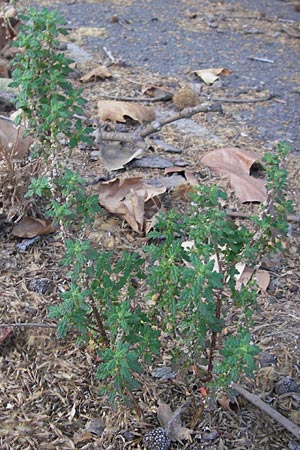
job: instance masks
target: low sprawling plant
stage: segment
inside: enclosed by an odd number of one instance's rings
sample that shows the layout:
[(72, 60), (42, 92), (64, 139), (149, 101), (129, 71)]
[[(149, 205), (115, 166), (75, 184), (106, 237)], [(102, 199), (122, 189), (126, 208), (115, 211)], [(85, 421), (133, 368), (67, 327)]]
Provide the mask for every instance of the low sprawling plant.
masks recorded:
[[(242, 371), (251, 374), (255, 367), (253, 358), (259, 350), (252, 342), (249, 330), (256, 297), (256, 286), (252, 284), (236, 289), (237, 263), (242, 262), (257, 267), (264, 252), (279, 249), (281, 236), (287, 233), (286, 211), (291, 206), (286, 200), (286, 173), (280, 165), (286, 151), (281, 145), (278, 155), (266, 156), (266, 173), (268, 181), (269, 199), (252, 223), (251, 227), (238, 226), (227, 215), (222, 206), (227, 194), (215, 186), (199, 188), (193, 196), (189, 212), (183, 215), (175, 211), (160, 215), (154, 231), (150, 234), (151, 243), (145, 247), (145, 258), (126, 252), (117, 255), (94, 247), (86, 236), (95, 216), (100, 211), (97, 196), (87, 195), (83, 179), (72, 169), (67, 157), (62, 157), (62, 152), (89, 138), (89, 131), (78, 118), (85, 102), (80, 93), (66, 78), (70, 72), (70, 61), (59, 49), (59, 34), (65, 34), (61, 19), (55, 11), (30, 9), (27, 15), (22, 17), (24, 22), (15, 44), (25, 50), (16, 57), (13, 85), (20, 88), (17, 104), (26, 120), (28, 130), (34, 136), (38, 152), (46, 161), (46, 175), (32, 180), (27, 196), (33, 200), (42, 197), (46, 202), (45, 213), (62, 227), (65, 247), (62, 263), (67, 269), (68, 288), (62, 293), (61, 303), (50, 308), (49, 317), (59, 320), (57, 331), (59, 337), (65, 336), (72, 327), (77, 330), (77, 343), (87, 345), (97, 353), (99, 364), (97, 375), (111, 401), (123, 398), (139, 386), (136, 374), (142, 371), (143, 363), (149, 364), (153, 356), (159, 354), (162, 337), (169, 342), (173, 356), (206, 367), (205, 381), (213, 382), (215, 386), (223, 386), (238, 378)], [(151, 300), (145, 302), (136, 295), (140, 279), (145, 281)], [(239, 312), (239, 323), (231, 330), (227, 320), (235, 307)], [(76, 240), (72, 233), (74, 228), (78, 230)]]

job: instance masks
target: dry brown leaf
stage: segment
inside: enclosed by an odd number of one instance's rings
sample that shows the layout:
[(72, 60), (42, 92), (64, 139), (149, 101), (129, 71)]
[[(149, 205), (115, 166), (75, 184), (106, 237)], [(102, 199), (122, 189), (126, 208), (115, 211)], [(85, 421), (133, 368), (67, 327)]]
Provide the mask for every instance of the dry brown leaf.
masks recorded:
[(5, 58), (4, 57), (0, 57), (0, 74), (1, 78), (9, 78), (10, 74), (9, 75), (10, 69), (10, 65), (9, 61)]
[(140, 123), (153, 121), (155, 118), (155, 112), (153, 108), (148, 106), (141, 105), (137, 103), (133, 103), (120, 101), (106, 100), (99, 100), (98, 103), (98, 114), (100, 119), (104, 121), (109, 120), (113, 122), (126, 122), (126, 116)]
[(78, 80), (81, 81), (83, 83), (85, 83), (98, 80), (99, 79), (103, 79), (112, 77), (112, 75), (108, 68), (105, 66), (100, 65), (87, 73), (87, 74), (83, 76)]
[(239, 406), (235, 398), (228, 398), (226, 394), (223, 393), (222, 395), (217, 398), (217, 401), (224, 410), (237, 413), (239, 410)]
[(236, 282), (235, 287), (237, 291), (241, 291), (242, 285), (246, 286), (252, 277), (254, 272), (254, 270), (250, 268), (244, 263), (236, 263), (235, 267), (239, 273), (235, 275)]
[(32, 217), (24, 217), (12, 228), (12, 235), (16, 237), (25, 238), (32, 238), (36, 236), (48, 234), (56, 231), (58, 229), (52, 226), (52, 222), (47, 220), (40, 219)]
[(221, 170), (230, 172), (249, 174), (250, 169), (254, 163), (259, 161), (259, 156), (254, 152), (248, 151), (241, 149), (233, 147), (227, 147), (216, 150), (214, 150), (205, 154), (201, 159), (201, 162), (206, 165), (217, 170)]
[(249, 174), (253, 164), (259, 162), (259, 158), (256, 153), (232, 147), (230, 148), (223, 148), (209, 152), (201, 158), (201, 162), (205, 165), (213, 169), (214, 172), (219, 175), (224, 175), (228, 177), (231, 186), (234, 190), (239, 199), (243, 202), (264, 202), (267, 198), (267, 192), (264, 180), (255, 178)]
[[(131, 227), (135, 232), (149, 231), (154, 215), (158, 212), (161, 206), (158, 196), (166, 191), (166, 187), (158, 187), (152, 186), (144, 182), (142, 178), (138, 177), (134, 178), (128, 178), (124, 179), (118, 178), (99, 184), (96, 191), (99, 195), (99, 203), (111, 213), (115, 214), (123, 218)], [(150, 224), (146, 225), (149, 220)]]
[(162, 96), (170, 94), (170, 90), (167, 89), (162, 86), (148, 85), (150, 86), (143, 87), (141, 91), (142, 95), (145, 95), (153, 98)]
[(265, 292), (267, 289), (270, 283), (270, 274), (269, 272), (265, 270), (260, 269), (256, 271), (255, 277), (257, 284), (261, 291)]
[(267, 200), (267, 191), (265, 182), (263, 180), (255, 178), (249, 175), (238, 175), (234, 173), (230, 173), (228, 176), (230, 184), (236, 195), (242, 203), (249, 202), (263, 202)]
[(212, 68), (208, 69), (205, 69), (195, 70), (192, 72), (204, 81), (204, 83), (209, 85), (214, 83), (219, 77), (219, 75), (227, 76), (231, 74), (232, 72), (230, 69), (226, 68)]
[(13, 332), (13, 328), (11, 327), (5, 326), (0, 324), (0, 345), (4, 342), (7, 337)]
[(260, 269), (255, 271), (249, 267), (244, 263), (239, 263), (235, 266), (239, 273), (236, 276), (236, 283), (235, 287), (237, 291), (241, 290), (242, 285), (246, 286), (250, 280), (254, 275), (257, 285), (260, 290), (264, 292), (266, 291), (270, 283), (270, 274), (268, 271)]
[(180, 173), (179, 174), (183, 175), (187, 183), (188, 183), (191, 185), (195, 186), (199, 184), (197, 179), (194, 174), (190, 171), (186, 169), (181, 167), (173, 166), (174, 167), (166, 168), (164, 172), (166, 174)]
[[(24, 128), (21, 126), (19, 132), (13, 121), (7, 118), (0, 118), (0, 142), (2, 149), (0, 149), (0, 161), (5, 156), (1, 153), (6, 152), (6, 156), (16, 160), (23, 160), (28, 151), (29, 148), (33, 141), (33, 139), (29, 136), (23, 138)], [(14, 146), (16, 139), (17, 141), (16, 145)], [(12, 154), (12, 149), (14, 150)]]
[(171, 409), (169, 405), (163, 402), (159, 402), (159, 405), (157, 411), (157, 417), (160, 424), (167, 432), (167, 434), (171, 441), (177, 441), (181, 442), (183, 440), (191, 440), (191, 430), (183, 426), (180, 416), (181, 408), (177, 409), (174, 413)]
[(109, 171), (118, 170), (123, 168), (127, 164), (134, 159), (142, 158), (145, 153), (143, 149), (139, 149), (126, 147), (120, 147), (120, 144), (107, 144), (103, 143), (101, 147), (101, 155), (103, 162), (105, 168)]

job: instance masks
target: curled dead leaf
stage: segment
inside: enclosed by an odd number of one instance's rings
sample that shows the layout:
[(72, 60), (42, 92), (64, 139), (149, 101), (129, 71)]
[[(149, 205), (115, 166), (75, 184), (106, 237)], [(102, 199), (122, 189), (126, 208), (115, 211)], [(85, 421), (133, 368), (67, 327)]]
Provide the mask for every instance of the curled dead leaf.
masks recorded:
[(236, 278), (236, 284), (235, 286), (236, 290), (241, 291), (242, 285), (246, 286), (250, 280), (254, 277), (255, 280), (258, 287), (262, 292), (266, 291), (270, 283), (270, 273), (266, 270), (259, 269), (255, 271), (244, 263), (237, 263), (235, 267), (237, 269), (238, 273), (235, 278)]
[(191, 441), (191, 430), (187, 428), (182, 425), (182, 421), (180, 416), (182, 408), (183, 407), (179, 407), (174, 413), (171, 409), (169, 405), (163, 402), (159, 402), (159, 405), (157, 411), (157, 417), (160, 424), (166, 431), (167, 435), (171, 441), (180, 441), (187, 440)]
[(171, 91), (165, 87), (163, 86), (150, 85), (145, 87), (141, 90), (142, 95), (148, 96), (152, 98), (159, 97), (167, 96), (170, 95), (171, 97)]
[(206, 69), (194, 70), (193, 73), (204, 81), (204, 83), (209, 85), (214, 83), (219, 77), (220, 75), (227, 76), (231, 74), (232, 72), (230, 69), (226, 68), (208, 68), (210, 69)]
[(226, 394), (222, 393), (217, 399), (217, 401), (224, 410), (232, 412), (238, 413), (239, 409), (239, 406), (237, 401), (235, 397), (231, 396), (230, 399)]
[(4, 342), (7, 337), (11, 334), (13, 330), (12, 327), (6, 326), (0, 324), (0, 345)]
[(125, 220), (131, 227), (134, 231), (139, 232), (144, 231), (148, 232), (152, 225), (153, 218), (162, 206), (158, 196), (166, 191), (166, 187), (160, 187), (152, 186), (144, 182), (142, 178), (137, 177), (135, 178), (116, 178), (107, 182), (100, 183), (97, 187), (97, 192), (99, 195), (99, 201), (100, 205), (110, 212), (119, 216)]
[(166, 168), (164, 172), (166, 174), (180, 173), (184, 178), (186, 183), (191, 184), (189, 185), (195, 186), (199, 184), (197, 179), (193, 173), (189, 170), (181, 167), (173, 166), (174, 167)]
[(103, 143), (101, 146), (101, 155), (103, 162), (105, 168), (109, 171), (118, 170), (123, 168), (127, 164), (131, 161), (137, 158), (142, 158), (144, 154), (144, 149), (137, 148), (133, 148), (129, 146), (124, 146), (120, 149), (120, 144), (107, 144)]
[(79, 79), (82, 83), (85, 83), (98, 80), (99, 79), (103, 79), (112, 77), (112, 75), (108, 68), (105, 66), (100, 65), (100, 66), (97, 67), (93, 69)]
[(209, 152), (201, 158), (201, 162), (212, 169), (217, 175), (225, 175), (229, 180), (230, 184), (238, 198), (243, 202), (264, 202), (267, 198), (267, 191), (264, 180), (256, 178), (250, 175), (250, 170), (254, 163), (259, 164), (259, 158), (256, 153), (237, 148), (223, 148)]
[(98, 114), (100, 119), (104, 121), (109, 120), (113, 122), (126, 122), (126, 116), (140, 123), (146, 122), (150, 122), (155, 120), (155, 112), (153, 108), (148, 106), (141, 105), (137, 103), (133, 103), (120, 101), (104, 100), (100, 100), (98, 103)]
[(24, 137), (23, 136), (25, 129), (22, 127), (16, 127), (13, 121), (8, 118), (0, 118), (0, 160), (9, 158), (16, 160), (23, 160), (28, 151), (29, 148), (33, 141), (33, 140), (30, 136)]
[(12, 235), (16, 237), (23, 238), (32, 238), (36, 236), (48, 234), (57, 231), (57, 227), (53, 226), (51, 221), (36, 218), (32, 217), (24, 217), (12, 228)]
[(270, 283), (270, 273), (266, 270), (259, 269), (258, 271), (257, 269), (255, 276), (256, 282), (261, 291), (264, 292), (266, 291)]

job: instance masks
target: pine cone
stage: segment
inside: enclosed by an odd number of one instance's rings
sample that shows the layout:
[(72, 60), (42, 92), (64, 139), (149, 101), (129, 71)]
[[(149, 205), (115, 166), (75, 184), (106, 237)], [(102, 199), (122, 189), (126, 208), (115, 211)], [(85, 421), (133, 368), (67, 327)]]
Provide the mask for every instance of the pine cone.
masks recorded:
[(155, 428), (155, 429), (149, 432), (144, 435), (143, 443), (147, 450), (168, 450), (168, 449), (170, 445), (170, 441), (167, 436), (165, 430), (162, 428)]

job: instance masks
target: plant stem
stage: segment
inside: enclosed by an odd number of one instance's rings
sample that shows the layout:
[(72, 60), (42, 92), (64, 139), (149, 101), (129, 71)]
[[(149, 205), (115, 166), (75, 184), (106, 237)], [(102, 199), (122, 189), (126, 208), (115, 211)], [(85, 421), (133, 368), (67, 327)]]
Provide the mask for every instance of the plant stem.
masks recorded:
[[(206, 381), (211, 381), (213, 376), (213, 368), (214, 356), (216, 348), (218, 333), (217, 331), (212, 331), (209, 353), (208, 365), (207, 372)], [(217, 320), (219, 320), (221, 316), (222, 299), (222, 295), (220, 294), (221, 295), (217, 295), (216, 301), (216, 305), (215, 316)], [(221, 263), (219, 255), (219, 253), (216, 253), (216, 259), (219, 273), (223, 272)]]
[(92, 296), (89, 297), (92, 309), (97, 323), (100, 334), (103, 339), (104, 344), (107, 346), (109, 346), (110, 342), (104, 327), (104, 325), (100, 315), (96, 304)]

